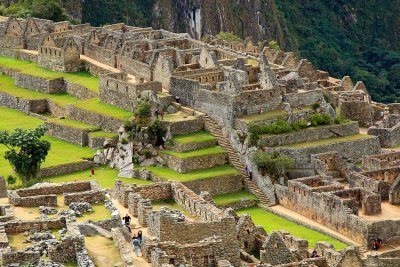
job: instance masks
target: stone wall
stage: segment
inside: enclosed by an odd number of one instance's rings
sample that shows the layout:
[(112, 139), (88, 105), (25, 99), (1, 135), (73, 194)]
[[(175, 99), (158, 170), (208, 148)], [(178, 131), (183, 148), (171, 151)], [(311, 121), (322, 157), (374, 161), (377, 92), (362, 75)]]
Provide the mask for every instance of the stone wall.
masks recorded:
[(173, 121), (161, 120), (160, 122), (163, 128), (168, 129), (166, 128), (171, 127), (171, 133), (174, 135), (183, 134), (187, 134), (203, 130), (203, 117), (201, 116), (197, 116), (196, 118), (189, 120), (188, 119), (184, 120)]
[(87, 146), (88, 144), (88, 135), (89, 131), (84, 129), (74, 128), (53, 122), (47, 121), (46, 124), (48, 127), (48, 133), (49, 135), (68, 142), (74, 144), (81, 146)]
[(41, 168), (40, 173), (39, 171), (38, 177), (43, 178), (47, 177), (56, 176), (72, 173), (80, 171), (87, 170), (94, 165), (91, 161), (82, 160), (84, 161), (75, 162), (59, 165), (53, 167), (49, 167)]
[(348, 159), (352, 160), (356, 162), (362, 159), (364, 155), (378, 154), (380, 152), (380, 148), (379, 139), (376, 137), (371, 137), (352, 141), (346, 141), (338, 143), (328, 144), (299, 148), (282, 147), (272, 148), (267, 148), (267, 151), (276, 151), (280, 153), (295, 159), (295, 168), (311, 168), (311, 155), (314, 154), (322, 153), (331, 151), (335, 151), (344, 156)]
[(183, 152), (201, 149), (204, 148), (217, 145), (218, 142), (217, 139), (213, 140), (204, 142), (190, 143), (187, 144), (175, 143), (172, 145), (167, 145), (166, 143), (165, 147), (167, 150), (171, 150), (177, 152)]
[(86, 110), (78, 108), (72, 105), (68, 105), (67, 108), (67, 117), (71, 119), (80, 121), (88, 124), (95, 125), (106, 131), (113, 132), (117, 132), (120, 126), (123, 125), (124, 121), (123, 120), (110, 117), (100, 114), (96, 113)]
[(357, 122), (352, 122), (342, 125), (332, 125), (298, 131), (299, 132), (290, 133), (275, 135), (265, 135), (258, 141), (258, 145), (262, 147), (266, 146), (270, 147), (283, 145), (295, 143), (299, 143), (309, 141), (314, 141), (327, 138), (347, 136), (349, 135), (358, 134), (359, 131)]
[(166, 161), (168, 167), (180, 173), (184, 173), (196, 170), (205, 169), (217, 166), (227, 164), (227, 154), (224, 152), (217, 154), (213, 154), (195, 157), (183, 158), (176, 157), (163, 153), (160, 154), (162, 158)]
[(112, 229), (111, 230), (112, 236), (118, 250), (121, 258), (124, 263), (124, 266), (129, 267), (134, 267), (133, 261), (130, 248), (127, 245), (131, 242), (127, 243), (121, 230), (121, 228), (114, 228)]
[(71, 95), (79, 99), (88, 99), (98, 97), (98, 94), (95, 92), (81, 85), (76, 84), (66, 81), (65, 80), (66, 88), (66, 92)]
[(15, 234), (22, 233), (27, 231), (29, 232), (34, 231), (38, 232), (48, 230), (65, 228), (66, 227), (66, 223), (65, 218), (59, 218), (55, 219), (38, 220), (24, 221), (11, 221), (4, 224), (5, 230), (7, 234)]
[(0, 253), (0, 260), (1, 266), (9, 266), (14, 263), (19, 263), (34, 264), (38, 264), (41, 256), (39, 252), (25, 252), (21, 251), (13, 252), (9, 251), (11, 252), (4, 252)]
[(41, 100), (34, 100), (24, 99), (2, 92), (0, 92), (0, 106), (18, 110), (22, 112), (45, 113), (47, 110), (47, 102), (45, 99)]
[(380, 128), (373, 126), (369, 128), (368, 129), (368, 134), (371, 135), (378, 136), (381, 146), (387, 148), (391, 148), (395, 146), (400, 143), (400, 124), (398, 124), (390, 128)]
[(15, 78), (16, 86), (36, 91), (49, 94), (64, 93), (66, 92), (66, 88), (65, 83), (63, 78), (49, 79), (42, 78), (35, 76), (30, 75), (21, 73), (18, 73)]
[(384, 169), (392, 167), (394, 167), (400, 164), (400, 152), (388, 152), (388, 153), (366, 156), (363, 157), (362, 164), (363, 168), (370, 171)]

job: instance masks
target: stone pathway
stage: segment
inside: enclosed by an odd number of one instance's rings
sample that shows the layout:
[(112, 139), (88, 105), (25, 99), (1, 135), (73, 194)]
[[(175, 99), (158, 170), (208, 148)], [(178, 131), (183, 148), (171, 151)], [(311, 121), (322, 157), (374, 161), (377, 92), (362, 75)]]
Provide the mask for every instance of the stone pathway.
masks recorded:
[(352, 244), (356, 246), (361, 246), (361, 245), (349, 238), (327, 227), (304, 216), (297, 213), (285, 207), (280, 205), (275, 205), (277, 206), (269, 207), (273, 210), (280, 213), (302, 222), (306, 224), (320, 229), (324, 232), (326, 232), (330, 234), (334, 237), (336, 237), (345, 241), (350, 244)]
[[(138, 223), (138, 219), (134, 217), (130, 214), (130, 215), (132, 219), (131, 223), (132, 227), (132, 234), (136, 234), (141, 229), (145, 238), (149, 238), (150, 236), (147, 230), (147, 228), (141, 227), (139, 221)], [(145, 260), (142, 256), (136, 257), (134, 254), (132, 245), (131, 244), (130, 248), (133, 261), (134, 265), (139, 267), (152, 267), (150, 266), (152, 265), (145, 261)], [(118, 210), (120, 212), (121, 216), (125, 216), (125, 214), (129, 214), (128, 209), (124, 207), (114, 198), (112, 198), (112, 201), (114, 205)]]

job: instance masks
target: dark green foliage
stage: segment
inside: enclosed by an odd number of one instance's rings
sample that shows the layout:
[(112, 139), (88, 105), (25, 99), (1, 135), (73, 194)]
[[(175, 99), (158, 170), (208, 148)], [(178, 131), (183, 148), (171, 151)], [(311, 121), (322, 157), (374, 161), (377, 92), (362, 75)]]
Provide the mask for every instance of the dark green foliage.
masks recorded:
[(135, 111), (135, 115), (140, 117), (142, 119), (147, 118), (151, 116), (151, 107), (150, 103), (146, 101), (143, 101), (139, 103)]
[(15, 2), (8, 7), (5, 12), (8, 15), (12, 15), (23, 18), (30, 17), (35, 17), (45, 19), (49, 19), (55, 21), (59, 21), (68, 20), (67, 12), (61, 5), (60, 1), (54, 0), (21, 0)]
[(276, 181), (280, 177), (282, 177), (286, 173), (288, 169), (292, 168), (294, 164), (294, 160), (288, 157), (275, 152), (273, 153), (269, 153), (258, 151), (253, 155), (253, 160), (256, 165), (258, 169), (263, 175), (268, 174), (272, 179)]
[(358, 1), (360, 0), (341, 1), (319, 0), (320, 1), (276, 0), (276, 4), (289, 30), (285, 37), (284, 48), (289, 51), (297, 51), (303, 57), (308, 59), (319, 68), (330, 72), (331, 76), (340, 78), (346, 75), (351, 76), (354, 82), (360, 80), (364, 81), (370, 94), (375, 101), (390, 102), (400, 100), (400, 49), (399, 28), (400, 22), (398, 14), (400, 10), (399, 1), (384, 0), (378, 1), (374, 0)]
[(332, 119), (328, 114), (324, 113), (321, 114), (317, 113), (312, 115), (311, 114), (310, 121), (312, 126), (315, 127), (324, 125), (328, 125), (332, 123)]
[(11, 175), (8, 175), (7, 178), (7, 183), (10, 185), (12, 185), (16, 183), (17, 179), (17, 178)]
[(161, 145), (164, 143), (163, 139), (164, 135), (165, 137), (166, 131), (164, 128), (163, 129), (159, 120), (155, 120), (148, 128), (148, 133), (152, 143), (157, 146)]
[(121, 144), (125, 144), (124, 145), (129, 143), (129, 141), (125, 138), (124, 137), (121, 141)]
[(145, 151), (141, 152), (145, 157), (147, 159), (148, 159), (152, 157), (152, 155), (151, 151), (147, 150), (143, 150)]
[(26, 130), (22, 129), (16, 129), (11, 133), (4, 131), (0, 132), (0, 144), (4, 145), (9, 149), (5, 153), (4, 158), (8, 160), (16, 173), (20, 176), (23, 185), (26, 186), (35, 183), (37, 175), (39, 172), (41, 164), (45, 159), (50, 149), (50, 142), (41, 139), (47, 131), (47, 126), (43, 125), (35, 129)]
[(312, 104), (311, 108), (314, 110), (316, 110), (320, 108), (320, 104), (319, 103), (316, 103)]

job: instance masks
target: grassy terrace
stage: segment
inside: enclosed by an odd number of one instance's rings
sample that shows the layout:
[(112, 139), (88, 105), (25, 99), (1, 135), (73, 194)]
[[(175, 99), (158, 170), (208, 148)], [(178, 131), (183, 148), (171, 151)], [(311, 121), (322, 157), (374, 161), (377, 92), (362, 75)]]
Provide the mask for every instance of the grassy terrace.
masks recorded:
[(67, 182), (82, 181), (91, 180), (95, 180), (99, 183), (101, 187), (106, 188), (113, 188), (115, 180), (120, 180), (125, 183), (143, 185), (153, 183), (150, 181), (134, 178), (118, 178), (118, 170), (107, 167), (103, 167), (95, 169), (95, 173), (92, 177), (90, 170), (81, 171), (64, 175), (46, 178), (46, 180), (56, 183)]
[(98, 78), (94, 76), (87, 72), (80, 72), (70, 73), (58, 72), (46, 69), (41, 67), (37, 64), (32, 62), (11, 58), (2, 56), (0, 56), (0, 66), (3, 66), (20, 71), (22, 73), (39, 77), (49, 79), (61, 78), (62, 77), (69, 82), (83, 86), (95, 92), (98, 92), (99, 82)]
[(94, 131), (100, 130), (100, 128), (99, 127), (87, 124), (78, 121), (67, 119), (63, 119), (51, 118), (47, 120), (49, 122), (60, 125), (64, 126), (81, 130)]
[(206, 169), (198, 170), (186, 173), (180, 173), (168, 168), (164, 167), (146, 167), (147, 170), (152, 172), (155, 175), (163, 179), (181, 182), (185, 182), (194, 180), (211, 178), (213, 177), (231, 175), (235, 175), (239, 173), (235, 168), (229, 165), (224, 165)]
[(172, 140), (177, 143), (182, 144), (196, 143), (205, 142), (211, 141), (216, 139), (214, 136), (207, 132), (203, 131), (201, 131), (197, 132), (183, 135), (174, 135)]
[(89, 136), (93, 138), (94, 137), (96, 137), (101, 138), (99, 137), (106, 138), (113, 138), (118, 136), (118, 134), (114, 133), (110, 133), (102, 131), (94, 131), (96, 132), (91, 132), (90, 131)]
[[(45, 136), (45, 139), (51, 142), (51, 149), (45, 161), (42, 165), (42, 167), (50, 167), (68, 163), (76, 162), (80, 161), (84, 158), (88, 158), (93, 157), (94, 151), (86, 147), (77, 146), (57, 139), (49, 136)], [(16, 128), (22, 128), (27, 129), (36, 127), (44, 123), (43, 121), (34, 117), (28, 116), (21, 112), (1, 107), (0, 108), (0, 130), (12, 131)], [(6, 150), (5, 146), (0, 146), (0, 175), (6, 176), (13, 173), (12, 169), (7, 160), (4, 159), (3, 156)]]
[(335, 239), (320, 233), (316, 231), (311, 230), (305, 227), (289, 221), (272, 213), (266, 211), (261, 208), (257, 207), (251, 207), (251, 208), (239, 210), (237, 214), (249, 214), (256, 225), (260, 225), (268, 232), (276, 230), (283, 230), (287, 231), (293, 235), (308, 240), (310, 248), (313, 248), (318, 241), (323, 241), (328, 242), (334, 245), (335, 249), (339, 250), (347, 247), (347, 245)]
[(121, 120), (125, 120), (128, 119), (133, 116), (133, 113), (104, 103), (102, 102), (97, 98), (92, 98), (94, 99), (83, 100), (72, 105), (78, 108), (89, 111), (106, 116)]
[(341, 137), (330, 138), (313, 141), (304, 142), (291, 144), (284, 145), (278, 147), (294, 148), (298, 148), (311, 147), (316, 146), (327, 145), (344, 142), (361, 140), (371, 138), (372, 136), (361, 134), (356, 134), (354, 135), (353, 135)]
[(163, 120), (166, 121), (172, 121), (170, 122), (177, 121), (182, 121), (191, 120), (195, 118), (196, 117), (187, 114), (181, 111), (178, 111), (178, 112), (171, 114), (165, 114)]
[(245, 198), (249, 200), (257, 200), (257, 197), (254, 195), (246, 191), (241, 191), (237, 192), (231, 193), (221, 195), (213, 196), (213, 199), (217, 206), (225, 205), (233, 203), (240, 201), (240, 199)]
[(174, 157), (181, 158), (187, 158), (204, 156), (209, 155), (213, 155), (218, 154), (225, 153), (225, 151), (222, 147), (218, 146), (210, 146), (212, 147), (208, 147), (201, 149), (183, 152), (178, 152), (167, 150), (161, 150), (160, 152)]
[(76, 103), (80, 100), (68, 94), (47, 94), (27, 89), (22, 88), (15, 85), (15, 79), (4, 75), (0, 75), (0, 92), (2, 92), (18, 97), (25, 99), (33, 100), (42, 99), (48, 99), (53, 101), (57, 104), (64, 107), (68, 104)]
[[(284, 117), (289, 113), (283, 110), (271, 110), (273, 111), (264, 112), (260, 114), (255, 114), (238, 117), (239, 120), (242, 120), (248, 123), (259, 121), (274, 119), (278, 119), (279, 118)], [(293, 113), (298, 113), (307, 111), (311, 109), (311, 108), (312, 107), (306, 106), (299, 110), (293, 109)]]

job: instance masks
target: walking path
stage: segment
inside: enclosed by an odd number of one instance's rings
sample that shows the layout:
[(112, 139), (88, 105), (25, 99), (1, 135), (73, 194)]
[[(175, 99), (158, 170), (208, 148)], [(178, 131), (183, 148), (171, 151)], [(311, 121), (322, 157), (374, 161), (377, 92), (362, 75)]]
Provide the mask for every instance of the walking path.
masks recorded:
[(269, 208), (279, 213), (280, 213), (290, 217), (296, 220), (319, 229), (323, 232), (326, 232), (340, 240), (346, 241), (348, 243), (357, 246), (361, 246), (361, 245), (349, 238), (327, 227), (304, 216), (297, 213), (285, 207), (280, 205), (279, 205), (274, 206)]

